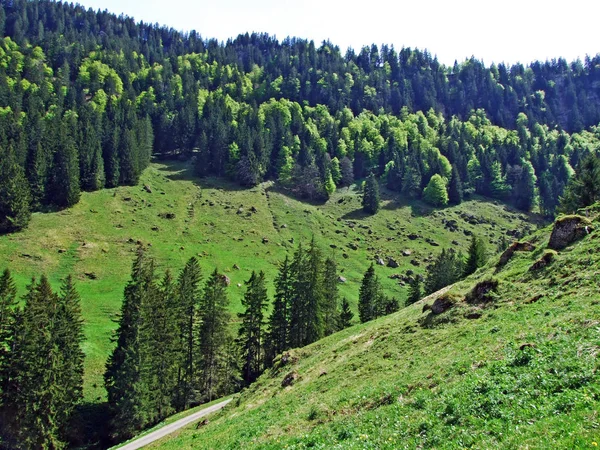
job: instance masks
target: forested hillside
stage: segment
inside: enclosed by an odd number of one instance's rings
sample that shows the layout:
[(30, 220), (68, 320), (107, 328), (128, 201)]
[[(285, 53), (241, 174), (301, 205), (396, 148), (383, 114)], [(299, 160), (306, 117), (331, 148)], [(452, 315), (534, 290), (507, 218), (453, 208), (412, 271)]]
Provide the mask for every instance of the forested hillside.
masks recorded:
[(552, 214), (575, 165), (598, 142), (600, 56), (569, 64), (561, 59), (509, 67), (503, 64), (487, 66), (473, 58), (446, 68), (426, 51), (375, 45), (341, 55), (340, 49), (328, 41), (319, 45), (297, 38), (280, 42), (266, 35), (242, 35), (225, 43), (203, 38), (196, 32), (184, 33), (104, 12), (96, 12), (66, 3), (18, 0), (2, 2), (0, 14), (0, 116), (2, 167), (0, 178), (0, 232), (14, 231), (26, 225), (31, 211), (72, 206), (82, 191), (136, 183), (152, 154), (194, 159), (199, 174), (225, 175), (249, 187), (269, 178), (294, 188), (299, 196), (325, 199), (336, 189), (373, 172), (384, 180), (390, 188), (419, 199), (435, 174), (443, 178), (451, 202), (461, 202), (463, 192), (511, 200), (525, 211), (539, 206), (542, 212)]

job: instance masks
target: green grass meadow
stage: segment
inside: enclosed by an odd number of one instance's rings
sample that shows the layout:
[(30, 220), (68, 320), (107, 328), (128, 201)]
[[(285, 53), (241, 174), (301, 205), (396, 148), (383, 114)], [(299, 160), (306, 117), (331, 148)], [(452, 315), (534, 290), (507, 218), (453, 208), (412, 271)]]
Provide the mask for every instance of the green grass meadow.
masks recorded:
[[(494, 267), (497, 259), (448, 291), (458, 302), (454, 308), (435, 316), (423, 311), (424, 304), (432, 304), (431, 297), (392, 315), (336, 333), (305, 348), (290, 351), (290, 363), (275, 366), (200, 429), (189, 427), (150, 446), (163, 449), (496, 449), (596, 449), (600, 443), (600, 235), (599, 230), (557, 254), (552, 264), (534, 271), (529, 268), (544, 254), (551, 229), (544, 229), (527, 238), (537, 247), (532, 253), (518, 252), (500, 272)], [(499, 282), (497, 290), (483, 303), (469, 304), (463, 299), (475, 284), (491, 278)], [(282, 380), (296, 379), (290, 386)]]
[[(175, 162), (153, 163), (144, 173), (138, 185), (83, 194), (80, 203), (70, 209), (53, 213), (35, 213), (27, 230), (16, 234), (0, 236), (0, 268), (10, 267), (22, 295), (32, 276), (47, 275), (58, 290), (61, 279), (70, 273), (75, 276), (81, 296), (86, 338), (85, 396), (87, 402), (104, 401), (103, 376), (105, 361), (113, 345), (111, 340), (135, 250), (139, 241), (156, 260), (159, 274), (168, 268), (177, 273), (191, 256), (198, 257), (205, 276), (216, 267), (232, 280), (229, 290), (232, 312), (240, 312), (244, 284), (253, 269), (265, 271), (271, 289), (278, 266), (287, 253), (291, 255), (299, 242), (307, 244), (313, 235), (325, 255), (336, 258), (340, 273), (347, 281), (340, 284), (340, 291), (355, 309), (361, 279), (368, 266), (379, 256), (386, 262), (390, 256), (399, 262), (399, 268), (377, 266), (376, 270), (387, 295), (404, 300), (408, 288), (389, 276), (396, 274), (403, 275), (409, 270), (423, 274), (426, 266), (443, 247), (451, 247), (466, 252), (473, 232), (486, 240), (490, 253), (494, 252), (499, 241), (511, 231), (532, 228), (531, 219), (501, 204), (474, 199), (455, 207), (433, 210), (419, 202), (407, 203), (384, 191), (381, 211), (376, 216), (366, 216), (361, 209), (361, 196), (354, 188), (338, 190), (326, 204), (313, 204), (300, 201), (280, 191), (271, 183), (265, 183), (249, 190), (220, 179), (199, 179), (193, 176), (187, 165)], [(456, 220), (460, 230), (452, 232), (444, 227), (443, 220)], [(404, 250), (410, 250), (411, 256), (401, 256)]]

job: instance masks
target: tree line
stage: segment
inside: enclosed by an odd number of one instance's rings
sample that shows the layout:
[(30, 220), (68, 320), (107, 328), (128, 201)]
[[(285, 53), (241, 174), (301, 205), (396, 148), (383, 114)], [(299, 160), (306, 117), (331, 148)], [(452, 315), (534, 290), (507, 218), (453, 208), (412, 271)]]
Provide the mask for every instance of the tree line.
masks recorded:
[(67, 3), (48, 1), (2, 0), (0, 12), (0, 178), (0, 232), (11, 232), (25, 227), (32, 211), (72, 206), (83, 191), (136, 183), (152, 153), (161, 157), (180, 157), (194, 162), (198, 174), (227, 176), (248, 187), (266, 179), (276, 180), (302, 197), (325, 200), (337, 189), (372, 174), (394, 191), (440, 206), (461, 201), (472, 193), (512, 202), (525, 212), (537, 207), (543, 214), (554, 214), (565, 187), (580, 161), (598, 146), (600, 113), (595, 85), (600, 81), (599, 56), (568, 64), (563, 60), (508, 67), (502, 65), (487, 67), (473, 58), (451, 68), (439, 64), (428, 52), (372, 46), (341, 56), (339, 49), (327, 41), (319, 47), (302, 39), (279, 41), (265, 35), (242, 35), (224, 44), (202, 38), (197, 32), (183, 33)]

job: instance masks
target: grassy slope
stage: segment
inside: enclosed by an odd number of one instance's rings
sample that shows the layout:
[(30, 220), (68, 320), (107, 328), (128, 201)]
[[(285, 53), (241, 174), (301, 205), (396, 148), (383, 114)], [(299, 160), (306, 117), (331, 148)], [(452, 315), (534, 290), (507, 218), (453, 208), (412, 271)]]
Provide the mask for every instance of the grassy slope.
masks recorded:
[[(432, 300), (425, 300), (393, 315), (345, 330), (308, 347), (290, 352), (294, 362), (269, 372), (199, 431), (191, 427), (153, 446), (166, 449), (207, 448), (354, 448), (358, 449), (437, 448), (529, 448), (596, 448), (600, 441), (600, 306), (598, 290), (600, 282), (600, 230), (558, 254), (553, 264), (534, 273), (527, 270), (544, 252), (549, 234), (548, 228), (532, 235), (538, 249), (532, 253), (517, 253), (504, 269), (496, 274), (491, 266), (451, 288), (450, 293), (463, 297), (476, 282), (492, 277), (500, 281), (496, 299), (485, 306), (473, 307), (464, 303), (424, 324), (423, 304)], [(282, 387), (282, 379), (293, 371), (299, 378), (292, 386)], [(466, 319), (466, 315), (475, 312), (482, 314), (479, 319)]]
[[(237, 286), (248, 279), (251, 269), (264, 270), (271, 282), (276, 274), (278, 262), (302, 240), (306, 243), (313, 233), (327, 256), (334, 255), (347, 282), (340, 285), (341, 292), (355, 306), (360, 281), (364, 272), (376, 254), (395, 257), (400, 264), (400, 268), (376, 267), (387, 294), (404, 299), (407, 289), (388, 277), (392, 274), (403, 274), (409, 269), (422, 273), (427, 261), (444, 246), (453, 246), (466, 251), (470, 239), (462, 230), (475, 231), (494, 244), (507, 230), (520, 229), (527, 225), (526, 217), (489, 202), (470, 201), (440, 212), (431, 212), (420, 203), (408, 204), (397, 203), (384, 195), (383, 209), (374, 217), (365, 217), (360, 210), (360, 195), (343, 188), (325, 205), (313, 205), (297, 201), (276, 191), (267, 183), (250, 190), (243, 190), (232, 184), (214, 179), (199, 180), (191, 176), (185, 165), (177, 163), (159, 163), (146, 170), (139, 185), (83, 194), (81, 202), (70, 210), (49, 214), (35, 214), (28, 229), (20, 233), (0, 237), (0, 267), (9, 266), (15, 275), (21, 294), (32, 276), (46, 273), (57, 288), (62, 277), (72, 272), (78, 280), (86, 326), (86, 400), (93, 401), (103, 399), (102, 377), (105, 361), (112, 345), (110, 341), (121, 302), (123, 288), (128, 279), (137, 241), (142, 241), (157, 260), (160, 273), (167, 267), (177, 272), (191, 256), (198, 255), (205, 274), (217, 267), (231, 278), (232, 311), (239, 311), (243, 289)], [(496, 225), (470, 225), (458, 216), (466, 212), (478, 217), (486, 217)], [(442, 215), (458, 221), (461, 231), (451, 232), (442, 228)], [(437, 248), (424, 241), (430, 237), (442, 246)], [(175, 213), (175, 219), (160, 218), (161, 213)], [(402, 257), (401, 252), (406, 249), (413, 250), (411, 257)], [(420, 234), (420, 238), (411, 241), (407, 236), (412, 233)], [(358, 251), (347, 248), (350, 242), (358, 244)], [(421, 263), (417, 269), (410, 264), (413, 258)], [(145, 183), (151, 187), (152, 194), (143, 189)], [(241, 204), (244, 209), (243, 214), (236, 214)], [(249, 212), (253, 205), (257, 213)]]

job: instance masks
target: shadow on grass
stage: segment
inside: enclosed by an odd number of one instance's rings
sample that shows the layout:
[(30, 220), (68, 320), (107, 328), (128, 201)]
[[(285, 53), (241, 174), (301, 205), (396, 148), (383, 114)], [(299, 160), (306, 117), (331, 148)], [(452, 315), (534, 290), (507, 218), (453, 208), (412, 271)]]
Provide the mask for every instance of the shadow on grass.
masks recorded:
[(353, 211), (347, 213), (342, 216), (342, 219), (347, 220), (362, 220), (372, 216), (373, 215), (366, 212), (361, 208), (360, 208)]
[(222, 178), (211, 176), (205, 177), (201, 177), (196, 174), (193, 165), (189, 162), (170, 159), (161, 159), (154, 161), (162, 165), (157, 169), (165, 174), (166, 178), (172, 181), (191, 181), (201, 188), (214, 189), (219, 189), (230, 192), (244, 191), (252, 188), (239, 185), (238, 183)]
[(76, 408), (74, 415), (68, 430), (67, 439), (69, 444), (69, 448), (84, 449), (106, 449), (113, 445), (109, 438), (109, 412), (107, 403), (91, 403), (87, 402), (80, 405)]

